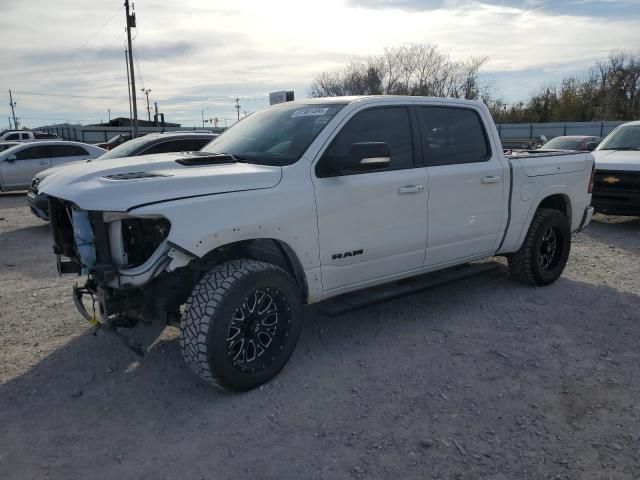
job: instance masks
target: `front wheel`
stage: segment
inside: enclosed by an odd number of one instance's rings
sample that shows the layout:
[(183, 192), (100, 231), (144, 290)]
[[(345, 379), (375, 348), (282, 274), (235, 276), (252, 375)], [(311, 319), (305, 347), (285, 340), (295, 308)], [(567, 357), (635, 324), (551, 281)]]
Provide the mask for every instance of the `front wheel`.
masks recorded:
[(547, 285), (554, 282), (562, 273), (569, 257), (571, 242), (571, 234), (570, 227), (567, 217), (558, 210), (541, 208), (535, 214), (522, 246), (519, 251), (508, 257), (508, 263), (511, 274), (520, 282), (536, 285)]
[(238, 259), (216, 266), (204, 276), (196, 286), (187, 302), (181, 322), (180, 345), (184, 359), (191, 370), (203, 379), (220, 387), (233, 390), (249, 390), (266, 382), (275, 376), (284, 366), (293, 352), (301, 330), (301, 295), (297, 284), (285, 270), (272, 264), (248, 259)]

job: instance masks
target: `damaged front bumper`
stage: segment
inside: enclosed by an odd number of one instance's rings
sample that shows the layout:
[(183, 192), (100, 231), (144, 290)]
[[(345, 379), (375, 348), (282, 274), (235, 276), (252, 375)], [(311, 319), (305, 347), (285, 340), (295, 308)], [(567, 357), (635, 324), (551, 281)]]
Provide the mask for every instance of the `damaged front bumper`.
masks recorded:
[[(73, 273), (88, 276), (86, 286), (74, 288), (74, 301), (80, 313), (89, 320), (99, 317), (103, 323), (109, 322), (118, 326), (132, 326), (138, 321), (167, 317), (175, 311), (172, 293), (177, 290), (182, 294), (178, 279), (161, 274), (186, 266), (194, 258), (181, 249), (173, 247), (167, 238), (170, 230), (170, 223), (163, 217), (156, 215), (139, 216), (120, 212), (85, 211), (69, 203), (56, 199), (50, 199), (49, 211), (59, 274)], [(93, 315), (84, 306), (83, 300), (91, 296), (92, 307), (97, 307)]]
[[(73, 300), (76, 307), (79, 312), (95, 329), (94, 333), (97, 333), (98, 330), (103, 331), (117, 337), (121, 341), (134, 353), (139, 356), (144, 356), (144, 350), (141, 344), (130, 338), (121, 334), (117, 329), (119, 325), (114, 324), (114, 322), (108, 319), (103, 320), (102, 322), (98, 320), (95, 310), (95, 298), (93, 293), (86, 285), (83, 287), (73, 287)], [(84, 303), (85, 297), (90, 297), (92, 304), (92, 313), (90, 314)]]

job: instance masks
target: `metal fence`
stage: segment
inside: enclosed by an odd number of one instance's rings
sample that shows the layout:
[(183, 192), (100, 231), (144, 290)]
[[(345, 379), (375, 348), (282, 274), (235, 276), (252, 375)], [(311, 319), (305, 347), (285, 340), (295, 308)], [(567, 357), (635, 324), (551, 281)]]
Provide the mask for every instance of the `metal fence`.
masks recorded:
[[(39, 127), (38, 130), (56, 134), (60, 139), (78, 141), (88, 143), (98, 143), (105, 142), (117, 135), (131, 133), (131, 127), (100, 127), (64, 124), (62, 125), (54, 125)], [(214, 133), (221, 133), (225, 129), (222, 127), (207, 127), (203, 128), (189, 127), (139, 127), (140, 134), (168, 131), (180, 131), (184, 132), (195, 131), (210, 131)]]
[(557, 136), (576, 135), (584, 135), (605, 137), (616, 127), (625, 121), (602, 121), (600, 122), (570, 122), (546, 123), (497, 124), (497, 126), (500, 137), (504, 139), (523, 138), (535, 138), (543, 135), (550, 139)]
[[(502, 139), (526, 138), (533, 139), (543, 135), (550, 139), (557, 136), (576, 135), (585, 135), (605, 137), (616, 127), (625, 122), (621, 121), (602, 121), (600, 122), (576, 122), (542, 123), (497, 124), (499, 134)], [(91, 143), (105, 142), (119, 134), (131, 133), (131, 127), (100, 127), (63, 124), (40, 127), (39, 130), (57, 134), (60, 138)], [(216, 133), (224, 131), (224, 127), (207, 127), (203, 128), (189, 127), (139, 127), (140, 133), (147, 133), (167, 131), (183, 131), (206, 130)]]

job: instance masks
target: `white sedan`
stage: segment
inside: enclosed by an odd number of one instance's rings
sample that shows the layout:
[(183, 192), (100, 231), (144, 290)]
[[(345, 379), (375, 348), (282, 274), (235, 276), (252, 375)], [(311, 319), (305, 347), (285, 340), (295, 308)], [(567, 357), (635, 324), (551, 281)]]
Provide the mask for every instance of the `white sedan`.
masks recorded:
[(0, 191), (25, 190), (29, 187), (34, 176), (38, 173), (51, 167), (70, 162), (96, 158), (105, 153), (104, 149), (86, 143), (56, 140), (58, 141), (42, 141), (27, 143), (23, 143), (0, 152)]

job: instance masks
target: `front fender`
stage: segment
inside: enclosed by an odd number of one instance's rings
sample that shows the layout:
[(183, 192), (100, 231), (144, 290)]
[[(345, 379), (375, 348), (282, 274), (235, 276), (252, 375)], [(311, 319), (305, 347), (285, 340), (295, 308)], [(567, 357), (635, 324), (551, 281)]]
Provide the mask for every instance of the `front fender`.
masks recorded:
[(296, 257), (304, 272), (309, 290), (309, 302), (315, 301), (321, 294), (318, 235), (315, 205), (312, 188), (303, 182), (290, 182), (291, 188), (287, 191), (280, 187), (255, 191), (246, 191), (178, 200), (135, 209), (132, 214), (159, 214), (171, 221), (171, 229), (166, 243), (174, 248), (169, 254), (174, 257), (173, 268), (187, 263), (194, 258), (202, 258), (210, 252), (222, 246), (242, 241), (260, 239), (272, 239), (287, 245)]

